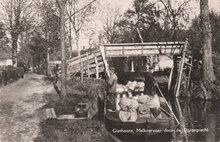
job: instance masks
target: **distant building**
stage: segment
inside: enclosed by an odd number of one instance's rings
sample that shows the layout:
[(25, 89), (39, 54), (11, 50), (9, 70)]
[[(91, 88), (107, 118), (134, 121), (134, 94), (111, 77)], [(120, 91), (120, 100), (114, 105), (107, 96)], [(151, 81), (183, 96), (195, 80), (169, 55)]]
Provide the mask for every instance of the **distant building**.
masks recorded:
[(13, 64), (12, 59), (4, 59), (0, 57), (0, 66), (10, 66), (8, 65), (12, 66)]
[(0, 52), (0, 66), (10, 66), (8, 65), (12, 66), (13, 64), (12, 59), (11, 52), (6, 52), (8, 53), (2, 52)]

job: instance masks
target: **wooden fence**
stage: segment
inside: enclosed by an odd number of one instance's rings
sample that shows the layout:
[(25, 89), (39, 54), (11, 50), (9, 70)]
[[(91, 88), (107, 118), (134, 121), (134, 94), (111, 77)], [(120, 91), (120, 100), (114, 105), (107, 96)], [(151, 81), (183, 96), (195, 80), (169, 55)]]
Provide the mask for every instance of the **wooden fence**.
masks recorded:
[(71, 59), (67, 60), (67, 73), (68, 77), (69, 77), (76, 74), (80, 72), (80, 69), (82, 69), (83, 75), (88, 77), (92, 76), (96, 76), (96, 78), (99, 78), (99, 73), (104, 72), (105, 67), (104, 66), (103, 58), (100, 49), (96, 49), (96, 50), (90, 53), (87, 52), (87, 53), (81, 55)]

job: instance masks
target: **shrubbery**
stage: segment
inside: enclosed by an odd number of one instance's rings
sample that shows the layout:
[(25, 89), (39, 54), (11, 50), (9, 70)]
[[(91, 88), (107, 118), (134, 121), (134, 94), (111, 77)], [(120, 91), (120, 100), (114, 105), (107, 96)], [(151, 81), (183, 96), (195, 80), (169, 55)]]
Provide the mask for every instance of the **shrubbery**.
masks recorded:
[(11, 67), (6, 67), (8, 68), (2, 69), (0, 71), (0, 84), (3, 86), (8, 84), (19, 79), (19, 78), (23, 78), (24, 76), (24, 71), (23, 67), (19, 67), (15, 68)]

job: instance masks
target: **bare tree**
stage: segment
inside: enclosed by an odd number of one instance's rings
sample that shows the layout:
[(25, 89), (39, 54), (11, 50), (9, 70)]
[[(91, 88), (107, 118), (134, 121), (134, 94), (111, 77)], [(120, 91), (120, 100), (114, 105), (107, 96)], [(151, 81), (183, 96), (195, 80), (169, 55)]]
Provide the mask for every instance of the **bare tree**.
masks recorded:
[(186, 10), (186, 9), (187, 4), (192, 0), (186, 0), (181, 3), (178, 3), (178, 6), (173, 7), (173, 2), (170, 0), (160, 0), (160, 2), (164, 5), (166, 13), (165, 11), (165, 19), (168, 18), (172, 25), (171, 24), (172, 28), (172, 35), (173, 41), (175, 41), (177, 37), (177, 32), (178, 22), (180, 18)]
[(117, 21), (118, 21), (120, 17), (119, 10), (117, 9), (108, 9), (107, 14), (105, 19), (104, 28), (103, 26), (104, 30), (104, 35), (107, 40), (108, 43), (114, 43), (117, 37), (117, 28), (116, 30), (117, 26), (116, 28)]
[(79, 42), (81, 29), (82, 29), (84, 24), (88, 17), (91, 13), (92, 6), (91, 8), (92, 3), (96, 1), (97, 0), (94, 0), (89, 3), (85, 5), (84, 2), (77, 0), (69, 0), (68, 2), (69, 8), (67, 13), (68, 17), (68, 21), (69, 20), (71, 24), (69, 25), (72, 30), (73, 28), (73, 31), (75, 39), (76, 46), (78, 53), (78, 55), (80, 55)]
[(202, 40), (203, 58), (203, 81), (206, 88), (209, 89), (212, 87), (212, 84), (215, 79), (214, 71), (213, 70), (212, 53), (212, 47), (211, 43), (212, 39), (212, 35), (210, 22), (209, 13), (208, 0), (200, 0), (200, 8), (201, 24), (202, 36)]
[(1, 5), (4, 12), (5, 17), (4, 21), (6, 24), (7, 25), (6, 30), (8, 30), (11, 36), (12, 57), (13, 62), (13, 66), (17, 67), (17, 55), (18, 41), (19, 37), (24, 30), (25, 24), (26, 23), (28, 18), (31, 17), (32, 11), (30, 10), (32, 5), (32, 1), (24, 0), (10, 0), (6, 1), (1, 1)]

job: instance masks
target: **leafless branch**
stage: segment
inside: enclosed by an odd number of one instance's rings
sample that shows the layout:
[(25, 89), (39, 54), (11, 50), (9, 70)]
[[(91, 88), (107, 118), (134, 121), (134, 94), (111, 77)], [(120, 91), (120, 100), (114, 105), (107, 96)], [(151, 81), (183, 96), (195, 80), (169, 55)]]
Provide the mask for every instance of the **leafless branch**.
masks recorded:
[(61, 9), (60, 3), (59, 0), (56, 0), (56, 2), (58, 6), (59, 9)]
[(176, 14), (180, 14), (178, 13), (181, 12), (182, 6), (183, 6), (191, 1), (192, 0), (188, 0), (188, 1), (183, 2), (179, 7), (176, 13)]
[(80, 9), (71, 14), (66, 20), (73, 16), (81, 11), (85, 9), (95, 2), (97, 0), (94, 0), (92, 1)]

